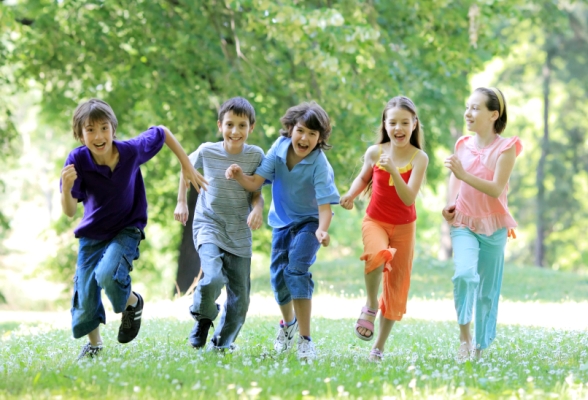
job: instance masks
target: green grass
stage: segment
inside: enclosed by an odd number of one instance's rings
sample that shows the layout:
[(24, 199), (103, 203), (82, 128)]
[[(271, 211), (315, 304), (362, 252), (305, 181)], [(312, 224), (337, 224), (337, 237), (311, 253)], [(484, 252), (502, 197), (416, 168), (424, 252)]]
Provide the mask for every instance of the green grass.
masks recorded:
[[(23, 325), (11, 322), (0, 324), (0, 399), (76, 398), (147, 399), (164, 399), (323, 398), (345, 397), (352, 398), (518, 398), (539, 397), (588, 398), (588, 336), (587, 332), (499, 325), (497, 337), (482, 361), (457, 364), (454, 359), (457, 343), (457, 325), (453, 322), (433, 322), (408, 319), (396, 325), (389, 340), (384, 362), (378, 366), (367, 361), (370, 343), (359, 341), (352, 333), (353, 319), (313, 318), (313, 337), (319, 351), (319, 358), (311, 364), (300, 364), (294, 354), (276, 355), (271, 351), (275, 330), (275, 317), (249, 317), (237, 341), (239, 348), (235, 353), (220, 354), (194, 350), (187, 345), (185, 340), (193, 322), (168, 319), (145, 321), (139, 337), (127, 346), (116, 343), (117, 322), (111, 322), (103, 330), (106, 348), (99, 358), (78, 362), (74, 361), (84, 340), (72, 340), (70, 332), (30, 323)], [(587, 276), (508, 265), (505, 272), (503, 298), (510, 301), (545, 302), (587, 301), (588, 296), (588, 280)], [(334, 261), (319, 261), (313, 268), (317, 294), (362, 297), (363, 283), (361, 263), (352, 259)], [(435, 261), (415, 260), (410, 298), (431, 299), (451, 298), (451, 264)], [(252, 270), (253, 292), (270, 294), (266, 261), (257, 259)], [(588, 313), (569, 317), (585, 318)]]
[(148, 320), (143, 326), (140, 337), (128, 345), (115, 344), (116, 324), (110, 324), (103, 332), (108, 346), (99, 358), (76, 363), (75, 356), (82, 342), (70, 339), (68, 330), (30, 331), (25, 327), (3, 338), (0, 368), (0, 398), (110, 398), (165, 399), (186, 398), (328, 398), (343, 395), (353, 398), (380, 398), (386, 396), (429, 397), (522, 397), (528, 395), (579, 398), (588, 396), (588, 336), (583, 332), (502, 326), (491, 350), (481, 362), (458, 364), (454, 361), (456, 327), (451, 323), (434, 323), (423, 321), (407, 321), (395, 326), (385, 361), (379, 366), (366, 361), (369, 344), (358, 341), (351, 333), (352, 320), (316, 319), (314, 325), (319, 358), (312, 364), (300, 364), (293, 353), (276, 355), (269, 351), (275, 332), (274, 321), (266, 318), (249, 318), (238, 340), (239, 349), (233, 353), (221, 354), (195, 350), (186, 345), (186, 335), (192, 325), (190, 321), (162, 320)]

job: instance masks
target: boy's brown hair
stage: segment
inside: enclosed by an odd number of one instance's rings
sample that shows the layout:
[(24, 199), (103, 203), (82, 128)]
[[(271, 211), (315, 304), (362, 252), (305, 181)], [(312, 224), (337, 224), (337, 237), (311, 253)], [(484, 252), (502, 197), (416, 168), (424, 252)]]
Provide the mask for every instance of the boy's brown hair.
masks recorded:
[(118, 121), (114, 112), (109, 104), (99, 99), (93, 98), (80, 104), (75, 110), (72, 122), (73, 135), (75, 139), (83, 143), (82, 141), (83, 137), (83, 132), (82, 130), (84, 125), (87, 121), (92, 123), (95, 122), (108, 121), (112, 127), (115, 138), (116, 130), (118, 126)]
[(319, 137), (322, 141), (315, 147), (324, 150), (328, 150), (333, 146), (326, 142), (330, 136), (332, 130), (329, 117), (325, 110), (315, 102), (305, 102), (293, 107), (289, 108), (284, 116), (280, 120), (283, 126), (279, 133), (286, 137), (292, 137), (292, 131), (296, 124), (300, 123), (309, 129), (319, 132)]

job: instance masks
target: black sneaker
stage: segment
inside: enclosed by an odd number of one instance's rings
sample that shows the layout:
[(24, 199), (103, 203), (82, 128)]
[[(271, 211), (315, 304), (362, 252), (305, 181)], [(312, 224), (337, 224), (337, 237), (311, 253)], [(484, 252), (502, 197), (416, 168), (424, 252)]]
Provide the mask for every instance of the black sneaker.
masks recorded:
[(201, 319), (196, 321), (189, 335), (188, 342), (195, 348), (200, 348), (205, 346), (210, 328), (213, 325), (211, 319)]
[(97, 346), (92, 346), (90, 342), (87, 343), (87, 344), (83, 346), (80, 353), (77, 358), (78, 361), (86, 357), (91, 358), (98, 355), (102, 350), (103, 346), (101, 342), (98, 343)]
[(144, 302), (140, 294), (133, 292), (138, 297), (138, 302), (135, 307), (129, 306), (122, 313), (121, 323), (118, 334), (118, 341), (121, 343), (128, 343), (134, 339), (138, 334), (141, 325), (142, 313)]

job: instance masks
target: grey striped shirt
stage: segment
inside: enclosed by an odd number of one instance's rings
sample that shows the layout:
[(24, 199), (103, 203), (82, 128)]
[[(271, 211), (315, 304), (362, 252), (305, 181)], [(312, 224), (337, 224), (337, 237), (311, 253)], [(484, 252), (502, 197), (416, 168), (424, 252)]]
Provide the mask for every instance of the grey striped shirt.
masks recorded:
[(201, 191), (197, 203), (193, 223), (193, 237), (196, 248), (205, 243), (214, 244), (220, 248), (236, 256), (250, 258), (252, 254), (252, 240), (251, 231), (247, 223), (247, 219), (251, 210), (252, 193), (246, 191), (236, 181), (225, 179), (225, 171), (231, 164), (238, 164), (246, 175), (252, 175), (264, 159), (264, 153), (262, 149), (256, 146), (245, 144), (243, 150), (240, 154), (230, 154), (225, 151), (222, 142), (201, 144), (199, 148), (189, 156), (191, 161), (196, 169), (201, 169), (208, 183), (207, 191)]

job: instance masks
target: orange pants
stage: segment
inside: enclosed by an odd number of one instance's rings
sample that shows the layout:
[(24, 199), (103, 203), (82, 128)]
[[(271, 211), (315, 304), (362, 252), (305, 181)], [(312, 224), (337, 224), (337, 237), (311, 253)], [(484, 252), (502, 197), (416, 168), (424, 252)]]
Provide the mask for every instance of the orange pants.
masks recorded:
[(364, 246), (364, 252), (360, 258), (365, 262), (365, 275), (384, 265), (383, 276), (383, 291), (378, 303), (384, 317), (390, 320), (399, 321), (406, 312), (406, 306), (410, 284), (410, 278), (414, 253), (416, 226), (416, 221), (407, 224), (399, 225), (389, 224), (375, 220), (365, 215), (362, 226), (362, 235)]

